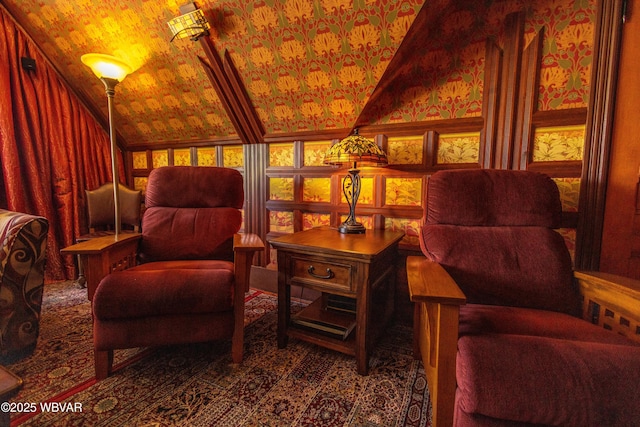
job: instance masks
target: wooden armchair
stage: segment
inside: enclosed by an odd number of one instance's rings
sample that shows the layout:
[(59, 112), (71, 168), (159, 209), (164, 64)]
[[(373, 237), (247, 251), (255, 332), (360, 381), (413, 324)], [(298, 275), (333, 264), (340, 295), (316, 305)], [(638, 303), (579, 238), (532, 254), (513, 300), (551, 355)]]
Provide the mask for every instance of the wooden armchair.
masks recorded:
[(571, 272), (571, 262), (561, 237), (553, 229), (561, 213), (558, 191), (553, 180), (533, 172), (475, 170), (438, 172), (430, 178), (425, 222), (421, 231), (421, 246), (425, 257), (408, 257), (407, 272), (411, 298), (415, 303), (415, 350), (422, 358), (430, 391), (434, 426), (629, 425), (640, 418), (636, 397), (640, 371), (640, 282), (601, 273)]
[(244, 199), (242, 175), (234, 169), (202, 167), (164, 167), (153, 170), (149, 177), (146, 195), (146, 209), (142, 218), (142, 233), (102, 237), (67, 248), (62, 252), (80, 254), (86, 262), (88, 288), (93, 310), (93, 333), (97, 379), (110, 375), (114, 349), (178, 344), (232, 338), (232, 362), (241, 363), (243, 351), (244, 297), (249, 288), (249, 275), (254, 254), (265, 248), (258, 235), (238, 233), (242, 218), (240, 210)]

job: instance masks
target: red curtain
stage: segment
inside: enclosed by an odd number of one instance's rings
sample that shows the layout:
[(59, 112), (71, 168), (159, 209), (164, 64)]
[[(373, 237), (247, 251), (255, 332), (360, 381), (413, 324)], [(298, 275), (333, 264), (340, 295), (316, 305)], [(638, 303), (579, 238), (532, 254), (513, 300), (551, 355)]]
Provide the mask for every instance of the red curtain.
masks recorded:
[[(109, 136), (69, 89), (31, 40), (16, 25), (4, 9), (0, 7), (0, 157), (7, 209), (44, 216), (50, 222), (45, 278), (47, 282), (74, 278), (75, 266), (73, 258), (60, 256), (60, 249), (73, 244), (75, 237), (82, 233), (85, 221), (84, 190), (95, 188), (111, 179)], [(24, 70), (21, 65), (21, 57), (35, 58), (36, 71)], [(122, 159), (118, 159), (123, 177)], [(97, 86), (102, 84), (96, 79)]]

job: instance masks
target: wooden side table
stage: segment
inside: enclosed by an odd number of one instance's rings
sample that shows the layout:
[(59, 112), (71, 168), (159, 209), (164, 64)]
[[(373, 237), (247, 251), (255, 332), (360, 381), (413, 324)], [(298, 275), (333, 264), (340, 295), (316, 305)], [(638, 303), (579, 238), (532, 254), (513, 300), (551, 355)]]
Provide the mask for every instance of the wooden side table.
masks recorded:
[[(369, 357), (372, 345), (393, 313), (395, 282), (395, 265), (398, 244), (405, 233), (385, 230), (368, 230), (363, 234), (341, 234), (334, 228), (320, 227), (273, 239), (269, 242), (278, 251), (278, 347), (285, 348), (289, 337), (295, 337), (331, 349), (355, 356), (359, 375), (368, 375)], [(327, 301), (334, 296), (344, 297), (355, 302), (354, 329), (350, 334), (348, 325), (343, 325), (346, 329), (343, 336), (324, 330)], [(322, 299), (313, 303), (303, 317), (291, 315), (291, 285), (309, 288), (322, 292)], [(318, 320), (319, 327), (308, 327), (300, 319), (306, 320), (316, 314), (323, 318)], [(345, 319), (350, 314), (343, 314), (340, 318)], [(333, 313), (329, 313), (329, 317), (335, 317)]]

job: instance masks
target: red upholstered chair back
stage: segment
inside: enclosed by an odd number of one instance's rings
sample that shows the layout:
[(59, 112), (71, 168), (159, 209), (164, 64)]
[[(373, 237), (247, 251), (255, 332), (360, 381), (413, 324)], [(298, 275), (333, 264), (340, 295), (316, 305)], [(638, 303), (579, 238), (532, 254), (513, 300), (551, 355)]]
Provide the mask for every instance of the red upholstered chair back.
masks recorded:
[(420, 235), (421, 247), (426, 257), (441, 264), (459, 285), (470, 303), (501, 305), (536, 308), (577, 314), (579, 301), (577, 291), (573, 286), (571, 259), (563, 237), (553, 229), (560, 226), (562, 210), (558, 189), (554, 181), (544, 174), (526, 171), (487, 170), (438, 171), (429, 178), (425, 219)]
[(147, 208), (142, 219), (142, 238), (139, 256), (141, 262), (199, 259), (220, 259), (233, 260), (232, 242), (234, 234), (240, 230), (242, 220), (241, 209), (244, 201), (243, 178), (239, 172), (233, 169), (212, 167), (180, 167), (155, 168), (149, 176), (146, 192), (145, 203)]

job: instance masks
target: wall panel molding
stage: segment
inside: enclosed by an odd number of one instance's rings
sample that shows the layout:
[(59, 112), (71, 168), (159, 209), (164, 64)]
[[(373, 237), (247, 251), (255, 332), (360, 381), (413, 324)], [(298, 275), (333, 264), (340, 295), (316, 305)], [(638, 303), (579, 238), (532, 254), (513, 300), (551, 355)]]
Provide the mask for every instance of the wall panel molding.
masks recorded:
[(623, 22), (624, 0), (599, 0), (596, 22), (596, 38), (594, 47), (590, 99), (588, 111), (579, 211), (582, 213), (579, 218), (576, 244), (576, 267), (581, 269), (598, 270), (599, 268), (603, 229), (606, 191), (615, 104), (615, 96)]
[(514, 155), (513, 155), (511, 168), (525, 170), (529, 162), (529, 155), (533, 142), (533, 136), (532, 119), (537, 107), (539, 82), (539, 78), (544, 37), (544, 27), (535, 36), (527, 47), (525, 48), (522, 60), (521, 91), (520, 101), (518, 107), (517, 118), (517, 125), (515, 135)]
[(499, 109), (495, 156), (493, 167), (500, 169), (511, 169), (515, 140), (515, 132), (518, 118), (517, 114), (521, 69), (524, 38), (524, 30), (525, 16), (523, 12), (508, 15), (505, 21), (505, 38), (504, 59), (502, 65)]

